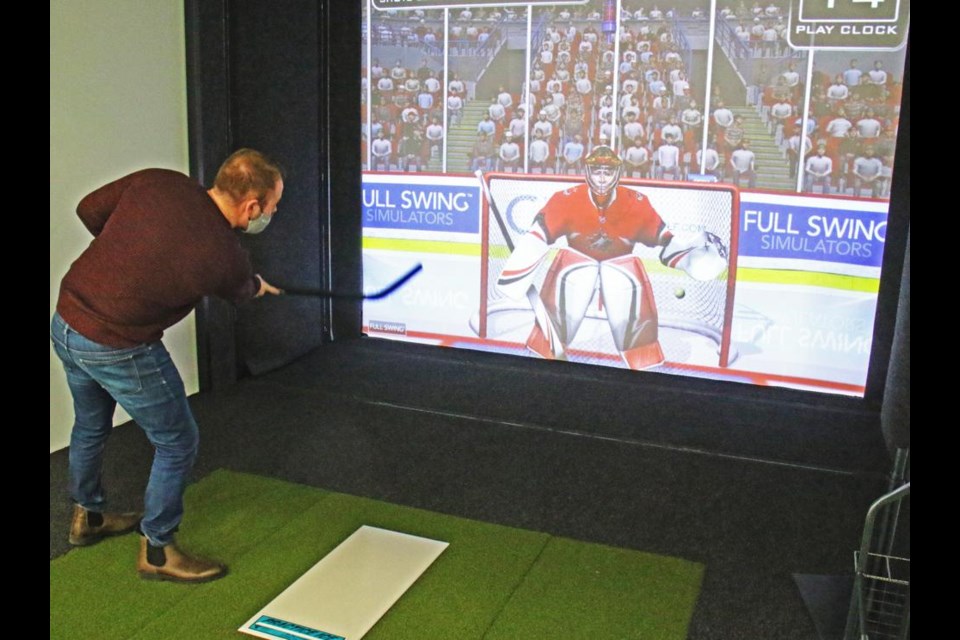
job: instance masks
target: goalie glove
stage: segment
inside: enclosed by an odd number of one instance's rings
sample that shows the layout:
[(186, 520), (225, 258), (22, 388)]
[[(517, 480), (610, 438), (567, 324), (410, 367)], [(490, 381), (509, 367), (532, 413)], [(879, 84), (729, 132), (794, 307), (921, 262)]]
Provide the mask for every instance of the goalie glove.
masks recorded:
[(713, 233), (702, 231), (686, 237), (673, 236), (662, 250), (660, 256), (660, 260), (664, 265), (683, 270), (692, 278), (702, 281), (712, 280), (718, 277), (727, 266), (728, 251), (720, 238)]

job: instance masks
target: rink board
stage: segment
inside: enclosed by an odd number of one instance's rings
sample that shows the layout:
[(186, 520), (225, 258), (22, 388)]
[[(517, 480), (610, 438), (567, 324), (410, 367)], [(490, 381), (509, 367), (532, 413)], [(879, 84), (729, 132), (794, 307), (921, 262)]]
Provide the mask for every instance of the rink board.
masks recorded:
[(447, 547), (448, 543), (363, 525), (240, 627), (239, 631), (256, 637), (273, 640), (360, 640), (397, 601)]

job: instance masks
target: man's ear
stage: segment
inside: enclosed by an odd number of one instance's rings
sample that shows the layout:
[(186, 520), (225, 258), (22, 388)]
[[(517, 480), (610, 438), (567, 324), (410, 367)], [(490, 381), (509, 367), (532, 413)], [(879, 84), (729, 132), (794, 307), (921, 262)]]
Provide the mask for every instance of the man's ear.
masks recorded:
[(239, 203), (237, 207), (237, 220), (238, 226), (245, 228), (244, 221), (248, 222), (254, 218), (256, 213), (256, 209), (259, 205), (257, 198), (246, 198)]
[(258, 198), (251, 197), (241, 201), (241, 212), (249, 219), (255, 215), (260, 206)]

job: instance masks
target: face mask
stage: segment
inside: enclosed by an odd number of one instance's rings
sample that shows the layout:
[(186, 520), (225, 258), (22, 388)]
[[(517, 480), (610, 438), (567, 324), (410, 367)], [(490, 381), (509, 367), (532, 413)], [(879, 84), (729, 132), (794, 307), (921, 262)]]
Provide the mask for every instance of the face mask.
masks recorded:
[(273, 216), (262, 214), (257, 218), (249, 221), (247, 228), (243, 230), (245, 233), (252, 234), (259, 234), (268, 226)]

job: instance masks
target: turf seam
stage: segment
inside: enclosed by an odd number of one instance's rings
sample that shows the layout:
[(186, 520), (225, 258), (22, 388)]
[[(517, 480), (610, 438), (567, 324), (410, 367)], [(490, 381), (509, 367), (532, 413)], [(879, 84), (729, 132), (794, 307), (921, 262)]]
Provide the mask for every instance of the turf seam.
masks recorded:
[(513, 599), (518, 590), (523, 586), (530, 574), (538, 563), (548, 545), (554, 540), (554, 536), (548, 535), (536, 556), (532, 561), (526, 570), (506, 596), (495, 614), (490, 621), (480, 638), (482, 640), (487, 637), (501, 616), (501, 615)]

